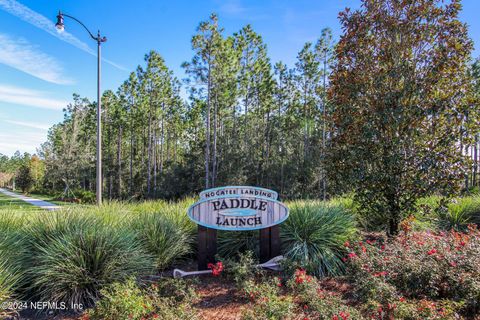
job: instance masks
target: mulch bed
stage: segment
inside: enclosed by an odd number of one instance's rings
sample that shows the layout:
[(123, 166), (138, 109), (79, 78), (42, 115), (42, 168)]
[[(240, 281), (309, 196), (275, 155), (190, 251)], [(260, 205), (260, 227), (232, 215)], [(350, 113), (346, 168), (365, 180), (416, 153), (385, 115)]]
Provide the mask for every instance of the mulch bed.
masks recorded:
[[(199, 281), (195, 285), (195, 290), (198, 294), (199, 300), (193, 305), (201, 319), (209, 320), (213, 319), (220, 320), (236, 320), (241, 318), (242, 309), (248, 308), (250, 304), (249, 300), (242, 297), (233, 282), (220, 278), (205, 275), (197, 277)], [(33, 320), (78, 320), (81, 315), (60, 313), (61, 314), (50, 314), (34, 312), (27, 310), (21, 312), (21, 317), (11, 317), (6, 319), (16, 320), (18, 319)], [(347, 297), (351, 289), (348, 283), (334, 279), (327, 279), (322, 281), (322, 287), (329, 292), (334, 292)], [(171, 272), (165, 272), (161, 276), (171, 276)]]
[(248, 301), (240, 296), (233, 283), (223, 281), (213, 277), (203, 276), (196, 288), (196, 291), (199, 296), (199, 302), (193, 305), (202, 319), (207, 319), (230, 320), (240, 319), (241, 312), (242, 308), (248, 307)]
[[(199, 301), (192, 306), (197, 310), (201, 319), (235, 320), (240, 318), (242, 308), (248, 307), (248, 300), (244, 299), (240, 296), (233, 283), (224, 281), (223, 279), (216, 278), (207, 275), (199, 277), (199, 282), (195, 286), (195, 290), (199, 297)], [(17, 320), (78, 320), (82, 315), (59, 313), (61, 314), (53, 314), (39, 313), (35, 311), (25, 310), (20, 313), (20, 317), (13, 313), (8, 317), (3, 319), (0, 315), (0, 319)], [(163, 275), (167, 276), (168, 273)]]

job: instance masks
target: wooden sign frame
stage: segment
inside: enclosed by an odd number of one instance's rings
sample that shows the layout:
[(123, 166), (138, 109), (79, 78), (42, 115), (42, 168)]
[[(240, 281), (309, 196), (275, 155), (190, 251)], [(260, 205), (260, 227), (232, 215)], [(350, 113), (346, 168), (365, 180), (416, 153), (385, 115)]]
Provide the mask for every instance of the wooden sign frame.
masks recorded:
[[(214, 263), (217, 252), (217, 230), (231, 230), (236, 232), (240, 232), (246, 230), (258, 230), (259, 234), (260, 248), (260, 263), (265, 262), (281, 254), (281, 248), (280, 229), (279, 224), (288, 218), (288, 208), (282, 203), (277, 200), (278, 195), (275, 191), (258, 187), (244, 186), (229, 186), (227, 187), (214, 188), (205, 190), (200, 193), (200, 200), (193, 205), (188, 210), (188, 215), (191, 220), (198, 224), (198, 248), (197, 252), (198, 270), (206, 270), (209, 263)], [(241, 224), (237, 221), (247, 216), (251, 223), (255, 217), (255, 226), (229, 226), (218, 222), (226, 216), (232, 215), (235, 222)], [(226, 203), (233, 203), (237, 205), (234, 209), (228, 208)], [(240, 202), (243, 204), (251, 204), (251, 207), (239, 207)], [(262, 223), (258, 226), (256, 225), (257, 220)], [(216, 220), (217, 224), (211, 222)], [(220, 208), (220, 203), (222, 203), (222, 208)], [(227, 209), (223, 211), (220, 209)]]

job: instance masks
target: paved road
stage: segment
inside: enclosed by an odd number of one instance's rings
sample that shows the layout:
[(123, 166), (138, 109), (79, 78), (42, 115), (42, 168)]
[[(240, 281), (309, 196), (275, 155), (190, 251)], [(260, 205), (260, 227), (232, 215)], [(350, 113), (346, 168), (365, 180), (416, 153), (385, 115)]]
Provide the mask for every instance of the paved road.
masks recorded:
[(0, 192), (8, 196), (12, 197), (17, 198), (35, 206), (48, 210), (56, 210), (60, 208), (61, 207), (57, 205), (49, 202), (38, 199), (33, 198), (18, 194), (9, 191), (4, 189), (0, 188)]

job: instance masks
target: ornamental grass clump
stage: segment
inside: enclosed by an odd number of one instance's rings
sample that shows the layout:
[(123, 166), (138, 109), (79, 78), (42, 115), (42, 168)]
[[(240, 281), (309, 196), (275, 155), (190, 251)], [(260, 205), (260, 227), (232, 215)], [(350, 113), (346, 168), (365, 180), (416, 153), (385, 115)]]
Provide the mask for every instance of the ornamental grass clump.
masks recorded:
[(282, 248), (285, 256), (301, 266), (311, 273), (321, 277), (329, 275), (333, 276), (341, 274), (344, 269), (344, 265), (342, 261), (345, 251), (343, 244), (353, 236), (357, 231), (355, 219), (354, 215), (342, 205), (330, 205), (319, 202), (294, 202), (289, 204), (290, 212), (290, 216), (281, 226)]
[(91, 306), (98, 299), (100, 290), (107, 285), (124, 280), (130, 277), (148, 274), (153, 268), (153, 258), (144, 251), (136, 235), (119, 223), (114, 226), (109, 218), (83, 210), (67, 210), (54, 213), (48, 213), (40, 214), (31, 220), (22, 231), (23, 237), (21, 246), (24, 250), (22, 258), (18, 263), (23, 272), (23, 281), (26, 288), (27, 298), (33, 298), (42, 301), (52, 301), (81, 304), (85, 306)]
[(192, 253), (193, 251), (194, 238), (188, 227), (185, 226), (181, 220), (173, 219), (174, 215), (167, 215), (163, 213), (143, 213), (134, 216), (131, 224), (134, 231), (138, 236), (142, 245), (148, 253), (154, 257), (156, 268), (162, 270)]
[[(425, 229), (439, 228), (445, 230), (454, 229), (458, 231), (466, 231), (469, 224), (480, 224), (480, 196), (476, 195), (449, 199), (434, 195), (420, 199), (417, 202), (418, 210), (416, 216), (416, 224), (421, 223), (428, 223), (430, 227)], [(420, 228), (414, 228), (418, 230)]]
[[(0, 253), (0, 304), (1, 304), (12, 298), (14, 289), (19, 277), (17, 273), (9, 267), (6, 261), (1, 261), (2, 257)], [(0, 310), (0, 316), (2, 311)]]
[(191, 198), (186, 198), (176, 202), (160, 200), (150, 201), (146, 201), (139, 203), (134, 203), (127, 205), (128, 210), (131, 212), (133, 217), (140, 214), (159, 214), (166, 217), (187, 233), (192, 235), (196, 235), (197, 225), (189, 219), (186, 213), (190, 205), (192, 205), (195, 201)]
[(221, 257), (231, 258), (238, 257), (241, 253), (251, 252), (255, 257), (259, 256), (259, 230), (251, 231), (245, 231), (239, 232), (225, 231), (217, 230), (218, 238), (218, 252)]
[(469, 197), (466, 197), (455, 199), (448, 205), (447, 210), (439, 210), (437, 217), (439, 227), (447, 230), (452, 229), (459, 231), (465, 231), (469, 224), (475, 223), (476, 225), (480, 224), (480, 196), (473, 196)]
[(13, 210), (0, 210), (0, 260), (4, 265), (5, 267), (12, 266), (14, 262), (18, 260), (22, 252), (21, 239), (21, 230), (26, 220), (24, 215), (17, 212)]

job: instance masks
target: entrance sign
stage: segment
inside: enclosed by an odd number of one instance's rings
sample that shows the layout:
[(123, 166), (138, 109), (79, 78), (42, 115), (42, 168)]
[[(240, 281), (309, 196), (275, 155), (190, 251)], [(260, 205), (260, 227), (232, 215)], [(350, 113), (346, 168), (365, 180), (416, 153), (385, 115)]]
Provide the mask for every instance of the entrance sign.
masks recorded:
[(189, 218), (196, 223), (203, 226), (219, 230), (240, 231), (257, 230), (274, 226), (286, 220), (288, 216), (288, 209), (285, 205), (278, 201), (270, 198), (262, 197), (235, 195), (229, 195), (225, 196), (219, 196), (200, 200), (189, 208), (188, 213)]
[(200, 193), (200, 199), (209, 199), (217, 197), (231, 195), (246, 196), (265, 197), (274, 200), (278, 200), (278, 193), (272, 190), (267, 189), (263, 188), (246, 186), (230, 186), (226, 187), (222, 187), (205, 190)]
[(227, 187), (214, 188), (205, 190), (200, 193), (200, 200), (188, 208), (188, 217), (198, 225), (198, 270), (207, 270), (207, 263), (214, 262), (217, 248), (217, 230), (234, 231), (260, 230), (260, 261), (264, 262), (280, 254), (280, 230), (278, 225), (287, 219), (289, 212), (287, 207), (278, 200), (278, 193), (269, 189), (247, 186), (225, 186)]

